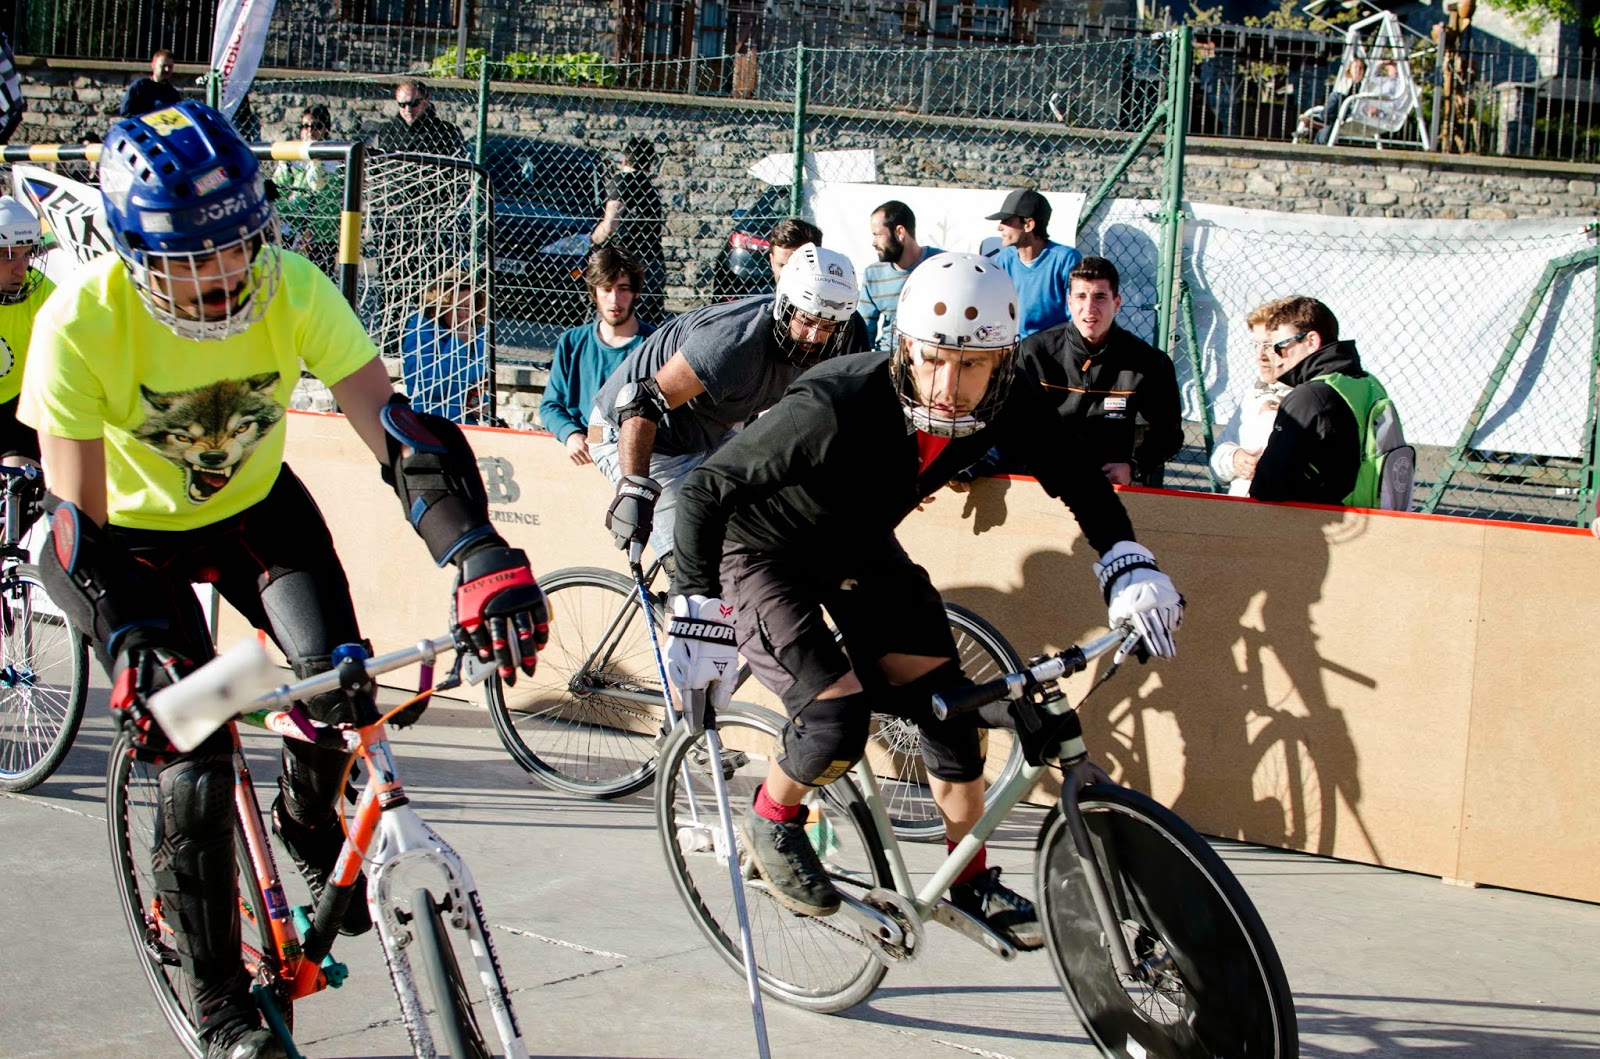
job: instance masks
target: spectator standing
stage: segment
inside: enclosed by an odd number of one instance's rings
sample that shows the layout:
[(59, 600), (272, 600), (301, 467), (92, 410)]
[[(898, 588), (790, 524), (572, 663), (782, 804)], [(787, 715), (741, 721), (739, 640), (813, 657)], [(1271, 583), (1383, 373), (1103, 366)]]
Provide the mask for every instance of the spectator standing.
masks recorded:
[(482, 392), (488, 371), (485, 341), (486, 294), (465, 272), (452, 268), (424, 293), (422, 309), (407, 321), (401, 342), (403, 380), (413, 409), (458, 423), (480, 423)]
[[(1049, 402), (1077, 436), (1082, 450), (1114, 485), (1160, 484), (1162, 467), (1182, 446), (1181, 406), (1174, 367), (1169, 357), (1114, 322), (1121, 305), (1119, 273), (1113, 264), (1103, 257), (1085, 257), (1070, 271), (1070, 320), (1025, 339), (1018, 349), (1023, 376), (1042, 387)], [(1137, 418), (1146, 424), (1141, 438), (1136, 431)]]
[(1263, 306), (1252, 312), (1247, 319), (1257, 360), (1258, 375), (1242, 396), (1234, 417), (1213, 452), (1211, 463), (1212, 472), (1218, 482), (1228, 485), (1229, 495), (1248, 497), (1258, 461), (1271, 435), (1277, 412), (1290, 387), (1278, 381), (1276, 362), (1264, 322)]
[(879, 259), (866, 267), (863, 280), (860, 313), (875, 349), (887, 351), (892, 347), (896, 310), (902, 288), (911, 273), (922, 261), (941, 252), (938, 248), (920, 246), (915, 235), (916, 223), (913, 211), (903, 202), (892, 200), (878, 207), (870, 217), (871, 240)]
[(374, 151), (420, 153), (464, 158), (468, 155), (463, 137), (456, 127), (438, 116), (433, 107), (429, 90), (424, 81), (408, 78), (397, 83), (394, 96), (398, 115), (381, 125), (370, 144)]
[(150, 61), (151, 72), (149, 76), (140, 78), (131, 84), (127, 90), (121, 108), (122, 118), (136, 117), (155, 110), (174, 105), (182, 99), (181, 92), (170, 82), (175, 70), (175, 61), (171, 50), (160, 49), (153, 54)]
[(591, 235), (591, 242), (597, 246), (609, 246), (625, 252), (641, 265), (644, 279), (639, 301), (639, 313), (654, 325), (663, 321), (666, 274), (662, 239), (665, 219), (663, 201), (651, 178), (657, 160), (654, 145), (642, 137), (632, 137), (623, 146), (623, 160), (609, 178), (605, 190), (604, 214)]
[(1076, 249), (1053, 242), (1048, 238), (1048, 226), (1052, 211), (1049, 201), (1037, 190), (1022, 188), (1009, 192), (999, 212), (987, 218), (998, 221), (1002, 248), (993, 258), (1010, 276), (1017, 290), (1021, 315), (1019, 337), (1024, 338), (1069, 320), (1069, 273), (1083, 257)]
[(592, 464), (587, 435), (589, 414), (600, 386), (654, 329), (638, 318), (635, 309), (643, 281), (640, 265), (621, 251), (606, 246), (590, 255), (583, 275), (597, 310), (594, 321), (565, 331), (556, 343), (548, 381), (540, 405), (541, 424), (564, 446), (575, 465)]
[(823, 233), (818, 226), (799, 217), (786, 217), (776, 223), (769, 234), (769, 261), (775, 284), (780, 277), (784, 266), (795, 251), (802, 246), (809, 244), (819, 247), (823, 245)]
[(9, 38), (4, 32), (0, 32), (0, 144), (8, 143), (12, 135), (21, 123), (25, 109), (25, 98), (22, 93), (20, 76), (15, 66), (13, 49)]
[[(1382, 386), (1363, 369), (1354, 341), (1339, 339), (1338, 322), (1326, 305), (1311, 297), (1295, 295), (1262, 305), (1257, 311), (1265, 329), (1279, 380), (1292, 388), (1278, 409), (1270, 439), (1255, 468), (1249, 495), (1255, 499), (1339, 505), (1379, 506), (1352, 496), (1363, 471), (1368, 412), (1373, 400), (1388, 397)], [(1347, 395), (1351, 382), (1366, 382), (1375, 394), (1359, 409)]]

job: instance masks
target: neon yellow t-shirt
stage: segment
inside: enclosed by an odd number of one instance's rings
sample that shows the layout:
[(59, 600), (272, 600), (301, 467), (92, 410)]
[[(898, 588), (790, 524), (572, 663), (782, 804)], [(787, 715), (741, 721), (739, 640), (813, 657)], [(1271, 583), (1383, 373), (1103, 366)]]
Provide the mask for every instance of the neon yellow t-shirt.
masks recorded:
[(247, 509), (267, 495), (282, 465), (285, 430), (282, 420), (303, 364), (324, 383), (333, 386), (378, 356), (376, 348), (334, 284), (304, 257), (282, 250), (282, 280), (263, 317), (241, 334), (221, 340), (198, 341), (179, 337), (147, 311), (120, 258), (110, 253), (90, 264), (79, 282), (56, 291), (37, 316), (18, 417), (41, 433), (74, 440), (105, 439), (109, 522), (137, 529), (184, 530), (212, 524)]
[(0, 404), (16, 400), (20, 394), (31, 334), (34, 328), (34, 318), (56, 285), (41, 273), (38, 285), (27, 298), (14, 304), (0, 304)]

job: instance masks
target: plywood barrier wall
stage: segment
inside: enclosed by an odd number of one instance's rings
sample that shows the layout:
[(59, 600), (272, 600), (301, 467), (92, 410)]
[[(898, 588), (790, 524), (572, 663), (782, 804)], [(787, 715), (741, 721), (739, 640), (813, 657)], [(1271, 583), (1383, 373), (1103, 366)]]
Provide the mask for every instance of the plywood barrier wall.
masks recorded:
[[(1593, 748), (1600, 743), (1600, 678), (1591, 653), (1600, 618), (1600, 544), (1582, 533), (1479, 522), (1288, 507), (1191, 494), (1127, 491), (1123, 495), (1139, 532), (1190, 601), (1177, 660), (1128, 667), (1082, 708), (1091, 749), (1118, 780), (1147, 791), (1211, 834), (1472, 881), (1600, 901), (1600, 786), (1593, 782)], [(1087, 549), (1069, 512), (1030, 481), (990, 481), (964, 496), (945, 491), (901, 528), (901, 540), (949, 598), (983, 613), (1025, 655), (1103, 631), (1104, 612)], [(434, 569), (368, 454), (339, 417), (292, 414), (288, 458), (323, 506), (351, 578), (364, 631), (382, 651), (445, 628), (451, 574)], [(592, 467), (574, 467), (552, 438), (473, 429), (497, 524), (510, 541), (528, 551), (537, 574), (576, 564), (625, 569), (601, 523), (611, 489)], [(1095, 674), (1089, 672), (1071, 686), (1080, 695)], [(242, 633), (235, 618), (223, 635)]]

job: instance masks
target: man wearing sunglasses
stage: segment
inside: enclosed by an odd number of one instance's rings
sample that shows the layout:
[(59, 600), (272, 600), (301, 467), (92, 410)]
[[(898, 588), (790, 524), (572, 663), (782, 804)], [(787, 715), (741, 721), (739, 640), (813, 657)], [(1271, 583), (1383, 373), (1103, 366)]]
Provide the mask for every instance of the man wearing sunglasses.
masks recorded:
[(465, 158), (467, 153), (462, 135), (456, 127), (439, 117), (432, 104), (428, 88), (422, 81), (408, 78), (399, 82), (395, 89), (396, 117), (383, 124), (373, 138), (370, 145), (374, 151), (430, 154)]
[(1362, 467), (1366, 428), (1347, 399), (1334, 386), (1338, 382), (1369, 379), (1352, 340), (1340, 340), (1338, 322), (1326, 305), (1308, 296), (1295, 295), (1262, 305), (1250, 315), (1264, 326), (1258, 353), (1273, 361), (1278, 381), (1292, 387), (1280, 404), (1267, 445), (1256, 464), (1249, 494), (1254, 499), (1340, 505), (1349, 504)]

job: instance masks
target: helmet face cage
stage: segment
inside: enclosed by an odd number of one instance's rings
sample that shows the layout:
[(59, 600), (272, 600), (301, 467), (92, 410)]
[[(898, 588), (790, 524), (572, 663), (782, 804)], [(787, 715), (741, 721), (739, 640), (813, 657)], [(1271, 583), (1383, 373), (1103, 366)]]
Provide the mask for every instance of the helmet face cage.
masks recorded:
[[(891, 378), (900, 397), (902, 408), (908, 420), (916, 430), (936, 436), (949, 437), (964, 437), (986, 428), (1004, 404), (1009, 393), (1014, 374), (1016, 346), (940, 346), (899, 332), (890, 363)], [(936, 351), (965, 357), (976, 353), (991, 355), (994, 362), (983, 395), (970, 411), (955, 416), (936, 408), (931, 403), (932, 392), (919, 393), (916, 376), (916, 360)], [(959, 393), (962, 368), (958, 367), (951, 385)]]
[(0, 304), (9, 305), (24, 302), (36, 292), (45, 278), (39, 265), (43, 254), (42, 244), (36, 242), (30, 246), (25, 244), (0, 245), (0, 258), (14, 260), (19, 254), (27, 256), (28, 266), (20, 287), (11, 291), (0, 286)]
[(773, 317), (774, 337), (780, 349), (791, 362), (804, 367), (809, 367), (843, 353), (849, 329), (849, 320), (835, 321), (836, 326), (825, 342), (813, 349), (807, 349), (794, 339), (791, 330), (791, 324), (797, 312), (803, 311), (785, 295), (780, 294), (774, 304)]
[[(201, 252), (135, 250), (116, 240), (117, 249), (147, 310), (180, 337), (196, 340), (221, 340), (243, 332), (263, 316), (281, 281), (280, 240), (275, 216), (269, 214), (264, 224), (252, 230), (240, 228), (238, 237)], [(223, 304), (207, 304), (205, 294), (220, 291), (232, 292)]]
[(30, 209), (11, 196), (0, 196), (0, 260), (15, 262), (20, 256), (28, 260), (19, 289), (11, 290), (0, 287), (0, 304), (16, 304), (26, 300), (38, 289), (44, 278), (38, 264), (43, 252), (41, 224)]

